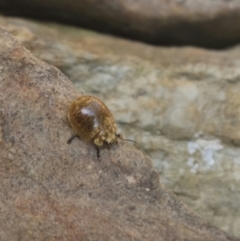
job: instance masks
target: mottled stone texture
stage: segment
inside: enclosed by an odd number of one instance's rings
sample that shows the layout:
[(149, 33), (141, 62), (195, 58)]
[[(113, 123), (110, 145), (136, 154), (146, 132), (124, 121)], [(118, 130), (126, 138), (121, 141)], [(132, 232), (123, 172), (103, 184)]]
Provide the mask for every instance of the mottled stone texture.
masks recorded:
[(95, 240), (99, 241), (116, 240), (199, 240), (219, 241), (232, 240), (239, 240), (216, 228), (202, 222), (198, 217), (187, 210), (185, 206), (180, 203), (173, 194), (165, 190), (159, 183), (159, 177), (148, 158), (132, 146), (122, 141), (108, 149), (103, 149), (101, 153), (101, 161), (97, 161), (95, 149), (90, 145), (78, 139), (68, 146), (66, 142), (72, 131), (66, 121), (67, 108), (71, 100), (80, 95), (74, 88), (69, 80), (56, 68), (48, 65), (34, 57), (14, 37), (0, 29), (0, 168), (0, 240), (39, 240)]
[(88, 94), (95, 95), (104, 101), (113, 113), (121, 133), (127, 138), (137, 141), (137, 147), (149, 155), (152, 161), (161, 174), (161, 182), (174, 193), (205, 220), (236, 236), (240, 237), (240, 193), (239, 176), (240, 170), (239, 125), (240, 121), (238, 111), (240, 102), (238, 99), (240, 74), (239, 70), (240, 48), (236, 47), (225, 51), (209, 51), (197, 48), (165, 48), (155, 47), (105, 36), (75, 28), (52, 25), (52, 29), (43, 24), (24, 20), (0, 17), (0, 25), (14, 35), (37, 57), (57, 67), (73, 81), (76, 87)]
[(240, 39), (240, 4), (238, 0), (159, 0), (103, 0), (99, 1), (87, 0), (30, 0), (0, 0), (0, 12), (5, 14), (16, 15), (21, 15), (50, 20), (55, 20), (67, 23), (72, 23), (82, 27), (86, 27), (100, 31), (122, 36), (151, 43), (158, 45), (195, 45), (214, 48), (220, 48), (239, 43)]

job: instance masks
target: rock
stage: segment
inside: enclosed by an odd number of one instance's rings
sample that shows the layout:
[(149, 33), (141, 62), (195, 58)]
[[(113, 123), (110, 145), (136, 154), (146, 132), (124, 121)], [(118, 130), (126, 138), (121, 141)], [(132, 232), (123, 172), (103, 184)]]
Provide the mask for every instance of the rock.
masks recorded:
[(50, 28), (44, 25), (18, 19), (6, 18), (0, 18), (0, 24), (14, 35), (37, 57), (59, 68), (83, 92), (97, 96), (105, 102), (111, 110), (118, 123), (119, 128), (124, 137), (137, 141), (137, 147), (148, 154), (160, 173), (162, 183), (174, 192), (182, 200), (205, 220), (239, 237), (240, 213), (239, 205), (240, 201), (239, 174), (240, 168), (239, 137), (238, 98), (239, 86), (238, 88), (240, 48), (238, 47), (223, 51), (209, 51), (197, 48), (160, 48), (100, 35), (74, 28), (55, 25)]
[(53, 20), (75, 24), (79, 26), (94, 29), (99, 31), (117, 35), (157, 45), (196, 45), (211, 48), (223, 48), (240, 42), (240, 28), (239, 24), (240, 18), (240, 4), (238, 0), (220, 0), (216, 1), (200, 0), (167, 0), (152, 1), (148, 0), (136, 1), (123, 0), (97, 1), (76, 1), (72, 0), (58, 1), (46, 1), (41, 0), (23, 1), (0, 0), (0, 5), (1, 13), (28, 16), (42, 19)]
[(0, 194), (0, 240), (7, 240), (99, 240), (183, 240), (239, 240), (216, 228), (204, 223), (177, 200), (175, 196), (160, 185), (158, 174), (147, 157), (125, 141), (121, 141), (115, 145), (111, 146), (110, 150), (103, 149), (101, 153), (101, 161), (97, 161), (95, 149), (91, 145), (80, 140), (76, 140), (70, 146), (66, 142), (72, 131), (66, 120), (66, 114), (70, 101), (76, 98), (80, 93), (74, 89), (71, 83), (58, 69), (43, 62), (32, 56), (18, 41), (5, 31), (0, 30), (0, 57), (1, 65), (0, 88), (0, 114), (1, 118), (0, 147)]

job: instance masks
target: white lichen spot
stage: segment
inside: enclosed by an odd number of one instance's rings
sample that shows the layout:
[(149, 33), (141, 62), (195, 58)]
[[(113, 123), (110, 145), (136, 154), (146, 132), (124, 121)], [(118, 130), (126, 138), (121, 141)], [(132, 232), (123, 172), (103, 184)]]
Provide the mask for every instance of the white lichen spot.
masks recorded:
[(136, 179), (132, 176), (126, 176), (126, 178), (129, 184), (135, 184), (136, 183)]
[(191, 155), (194, 154), (198, 149), (199, 151), (199, 145), (195, 142), (188, 142), (187, 146), (189, 154)]
[(209, 140), (199, 139), (193, 142), (188, 142), (187, 147), (190, 157), (188, 160), (188, 165), (192, 168), (196, 170), (198, 167), (195, 162), (194, 158), (192, 156), (194, 153), (199, 152), (201, 155), (202, 159), (205, 163), (204, 169), (208, 169), (215, 164), (214, 154), (219, 150), (223, 149), (223, 147), (220, 141), (216, 139), (214, 140)]
[(196, 173), (199, 167), (199, 165), (196, 161), (194, 157), (189, 157), (188, 160), (187, 165), (191, 167), (190, 172), (192, 173)]

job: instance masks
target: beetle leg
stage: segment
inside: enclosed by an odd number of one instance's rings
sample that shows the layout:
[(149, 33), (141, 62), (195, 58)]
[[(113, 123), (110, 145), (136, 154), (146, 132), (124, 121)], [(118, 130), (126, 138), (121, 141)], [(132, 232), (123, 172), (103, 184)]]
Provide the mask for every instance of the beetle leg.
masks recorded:
[(72, 136), (68, 139), (67, 144), (71, 144), (71, 142), (72, 142), (74, 138), (79, 137), (78, 135), (74, 135)]
[(100, 160), (100, 149), (97, 145), (96, 147), (97, 155), (98, 160)]
[(115, 136), (121, 139), (123, 139), (123, 138), (122, 134), (117, 134), (116, 132)]

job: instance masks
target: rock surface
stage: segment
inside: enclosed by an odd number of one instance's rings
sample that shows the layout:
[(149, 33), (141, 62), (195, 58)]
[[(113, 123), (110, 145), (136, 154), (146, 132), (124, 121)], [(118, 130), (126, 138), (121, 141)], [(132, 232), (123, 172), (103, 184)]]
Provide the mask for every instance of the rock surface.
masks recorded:
[(145, 0), (138, 1), (124, 0), (105, 0), (99, 1), (83, 0), (79, 1), (69, 0), (62, 0), (61, 3), (56, 0), (31, 0), (33, 1), (25, 0), (20, 1), (12, 0), (0, 0), (0, 12), (6, 14), (16, 14), (44, 19), (61, 21), (66, 23), (73, 23), (83, 27), (91, 28), (96, 30), (118, 35), (151, 43), (158, 45), (195, 45), (213, 48), (220, 48), (235, 44), (240, 42), (240, 4), (238, 0), (217, 0), (213, 1), (205, 0)]
[(0, 86), (0, 183), (0, 240), (39, 240), (134, 240), (239, 240), (209, 225), (205, 224), (195, 215), (191, 213), (178, 201), (174, 195), (167, 191), (160, 185), (158, 174), (152, 166), (151, 161), (132, 146), (122, 141), (108, 149), (103, 149), (101, 153), (101, 162), (97, 161), (95, 149), (91, 145), (78, 140), (67, 146), (66, 141), (72, 132), (66, 121), (66, 114), (70, 101), (81, 94), (73, 88), (69, 80), (56, 68), (48, 65), (34, 57), (14, 38), (5, 31), (0, 30), (0, 61), (1, 65)]
[(137, 141), (137, 146), (149, 155), (161, 174), (161, 181), (189, 206), (209, 222), (239, 237), (240, 215), (239, 205), (240, 201), (239, 175), (240, 169), (238, 124), (238, 91), (240, 48), (238, 47), (224, 51), (208, 51), (196, 48), (159, 48), (99, 35), (79, 29), (55, 25), (51, 28), (20, 19), (0, 18), (0, 24), (18, 38), (37, 57), (59, 68), (83, 91), (97, 96), (106, 102), (112, 111), (124, 136)]

